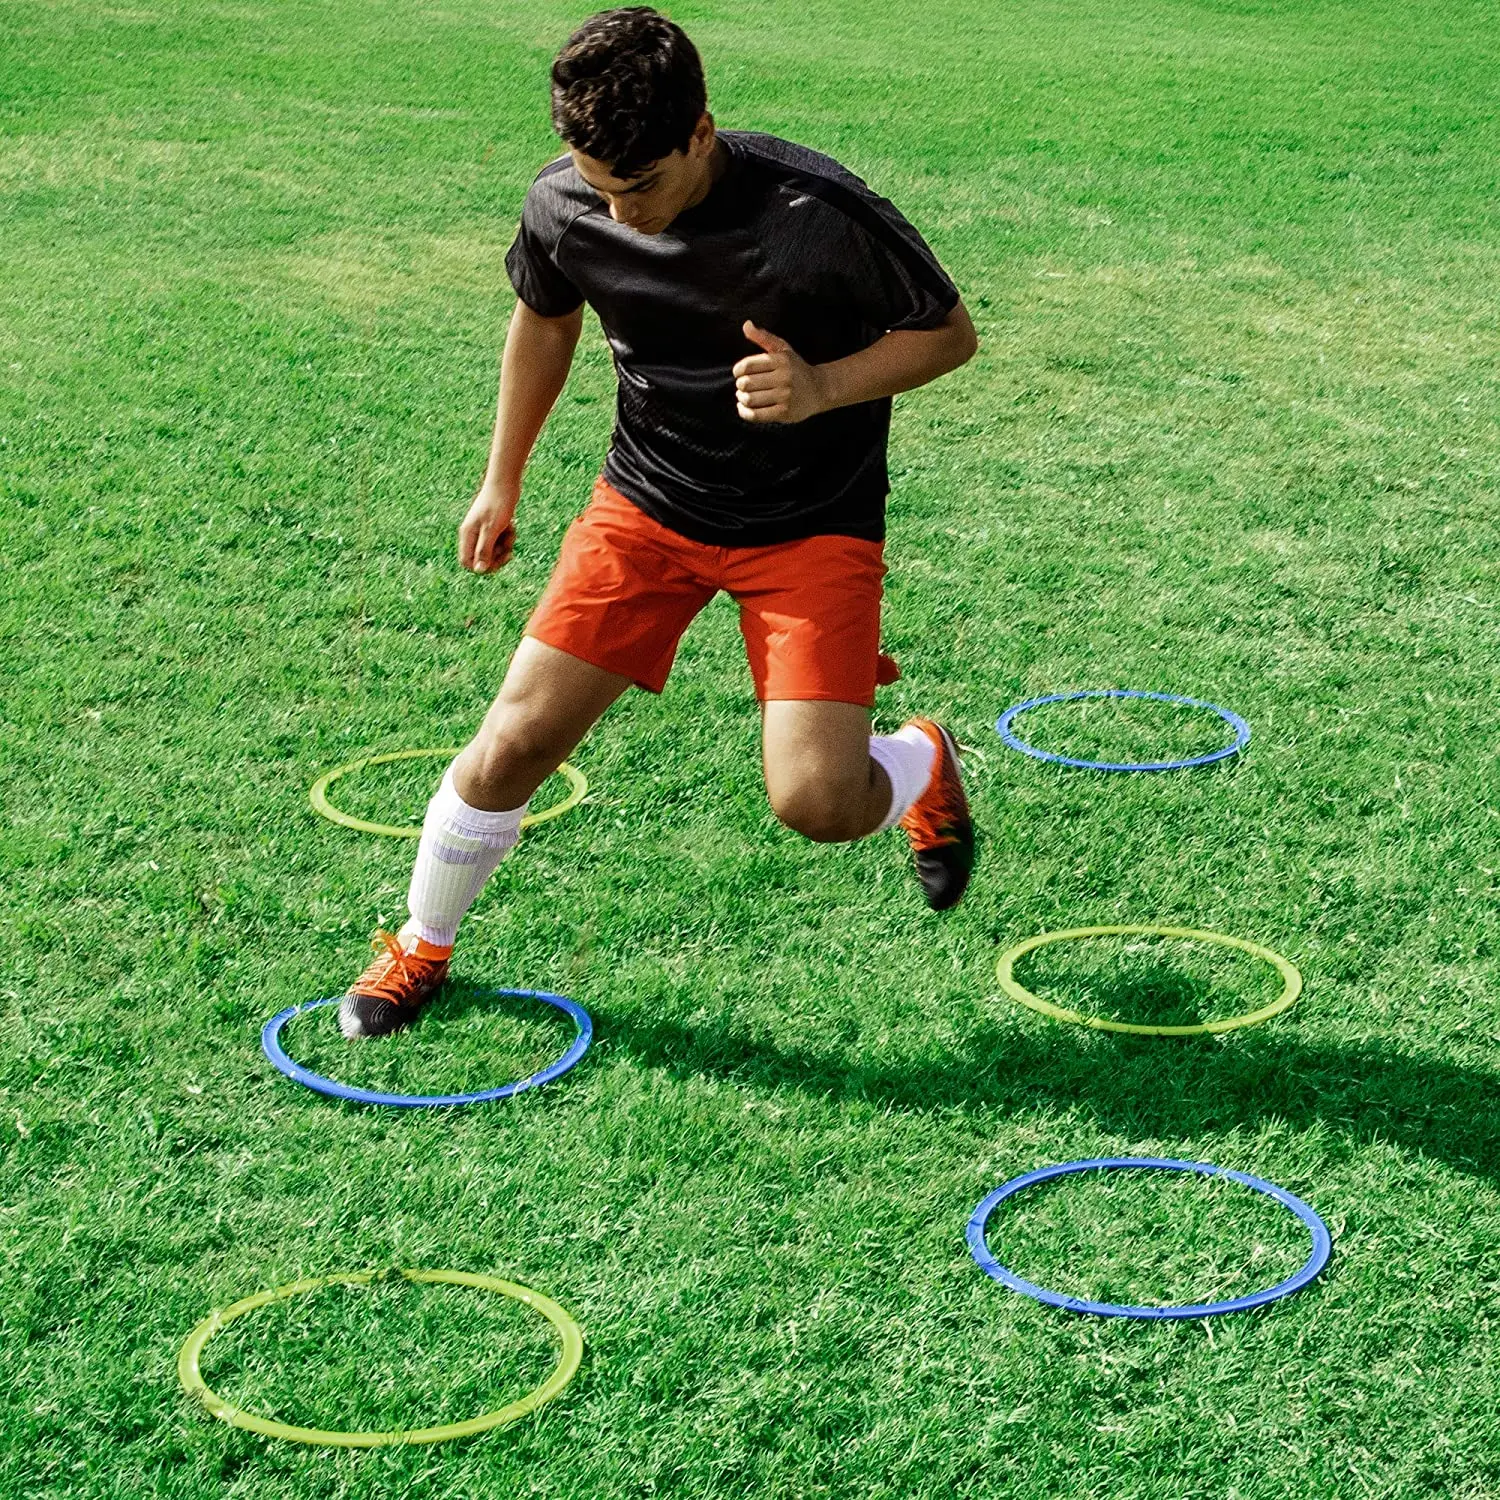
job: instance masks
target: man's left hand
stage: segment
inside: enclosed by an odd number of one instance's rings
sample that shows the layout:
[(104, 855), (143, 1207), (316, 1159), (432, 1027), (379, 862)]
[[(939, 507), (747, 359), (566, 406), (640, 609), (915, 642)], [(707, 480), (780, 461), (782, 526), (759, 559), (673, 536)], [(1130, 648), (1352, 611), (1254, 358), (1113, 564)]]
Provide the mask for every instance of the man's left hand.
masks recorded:
[(746, 320), (743, 325), (745, 336), (765, 352), (741, 359), (733, 366), (738, 413), (743, 420), (754, 422), (797, 423), (826, 410), (825, 395), (817, 368), (801, 358), (784, 339)]

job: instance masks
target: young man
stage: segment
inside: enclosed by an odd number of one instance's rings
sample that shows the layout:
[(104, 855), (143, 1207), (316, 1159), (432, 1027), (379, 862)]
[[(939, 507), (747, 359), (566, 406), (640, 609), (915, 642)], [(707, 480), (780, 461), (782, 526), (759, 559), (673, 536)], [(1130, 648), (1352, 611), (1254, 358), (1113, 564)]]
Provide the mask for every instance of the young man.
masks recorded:
[(568, 374), (587, 302), (597, 312), (613, 352), (619, 393), (613, 441), (589, 506), (570, 528), (554, 572), (480, 731), (451, 765), (428, 808), (409, 894), (411, 919), (344, 996), (339, 1018), (346, 1037), (386, 1034), (410, 1023), (445, 978), (458, 925), (488, 877), (515, 843), (528, 799), (629, 684), (661, 692), (681, 633), (720, 588), (734, 597), (763, 717), (763, 767), (771, 805), (782, 823), (816, 841), (850, 841), (901, 824), (929, 905), (942, 910), (961, 899), (974, 859), (974, 836), (953, 737), (931, 720), (914, 719), (893, 736), (870, 737), (875, 685), (895, 674), (878, 652), (890, 397), (954, 370), (976, 352), (975, 332), (957, 291), (919, 235), (894, 207), (829, 158), (768, 135), (715, 131), (698, 53), (681, 29), (651, 8), (634, 7), (598, 13), (572, 36), (552, 66), (552, 119), (569, 153), (543, 169), (529, 190), (507, 268), (518, 297), (504, 347), (496, 425), (485, 479), (459, 529), (459, 562), (477, 573), (500, 569), (510, 557), (524, 465)]

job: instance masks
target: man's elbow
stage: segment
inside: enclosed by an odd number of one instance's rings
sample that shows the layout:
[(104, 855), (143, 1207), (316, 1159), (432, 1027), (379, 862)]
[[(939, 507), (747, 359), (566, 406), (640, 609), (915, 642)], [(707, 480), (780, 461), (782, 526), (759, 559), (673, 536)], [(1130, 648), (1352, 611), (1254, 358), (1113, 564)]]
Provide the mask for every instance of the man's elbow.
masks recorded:
[(952, 368), (957, 368), (972, 359), (978, 351), (979, 341), (972, 320), (962, 302), (958, 302), (950, 312), (943, 326), (949, 334), (951, 345)]

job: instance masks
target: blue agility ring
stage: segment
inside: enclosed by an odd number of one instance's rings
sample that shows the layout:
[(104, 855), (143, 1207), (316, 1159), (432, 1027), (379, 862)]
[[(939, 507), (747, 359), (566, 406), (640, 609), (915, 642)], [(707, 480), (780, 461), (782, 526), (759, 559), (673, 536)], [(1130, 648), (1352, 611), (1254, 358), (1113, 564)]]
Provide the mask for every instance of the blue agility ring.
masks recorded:
[[(1321, 1273), (1331, 1254), (1332, 1240), (1326, 1224), (1307, 1203), (1277, 1185), (1243, 1172), (1203, 1163), (1151, 1157), (1126, 1157), (1083, 1160), (1042, 1168), (1014, 1178), (983, 1198), (967, 1225), (966, 1239), (973, 1259), (985, 1273), (1011, 1289), (1048, 1305), (1079, 1313), (1146, 1320), (1202, 1318), (1253, 1309), (1290, 1296), (1309, 1284)], [(1086, 1171), (1118, 1168), (1147, 1168), (1186, 1171), (1206, 1176), (1226, 1177), (1275, 1199), (1299, 1218), (1312, 1234), (1312, 1252), (1303, 1266), (1291, 1276), (1269, 1288), (1239, 1297), (1214, 1303), (1157, 1307), (1104, 1303), (1062, 1295), (1021, 1278), (994, 1257), (987, 1244), (985, 1229), (987, 1218), (998, 1204), (1031, 1185)]]
[[(1116, 772), (1155, 772), (1184, 769), (1210, 764), (1241, 753), (1250, 742), (1251, 732), (1248, 722), (1233, 712), (1217, 705), (1179, 695), (1124, 689), (1096, 689), (1037, 697), (1015, 705), (1005, 710), (996, 723), (996, 731), (1007, 746), (1033, 758), (1074, 768)], [(1044, 705), (1094, 698), (1121, 698), (1144, 699), (1209, 710), (1229, 724), (1236, 734), (1232, 744), (1202, 755), (1178, 760), (1140, 763), (1114, 763), (1073, 758), (1037, 748), (1020, 739), (1012, 730), (1013, 721), (1024, 712)]]
[(499, 989), (485, 992), (490, 996), (509, 995), (542, 1001), (572, 1017), (577, 1035), (562, 1057), (529, 1077), (494, 1088), (465, 1093), (440, 1095), (418, 1095), (396, 1094), (350, 1086), (311, 1071), (289, 1057), (280, 1043), (280, 1032), (292, 1018), (326, 1005), (339, 1004), (342, 996), (321, 999), (285, 1009), (267, 1021), (261, 1031), (261, 1047), (268, 1060), (285, 1075), (315, 1091), (333, 1098), (361, 1103), (400, 1107), (463, 1106), (501, 1099), (549, 1083), (574, 1067), (591, 1045), (593, 1027), (589, 1014), (570, 998), (553, 993), (518, 989)]

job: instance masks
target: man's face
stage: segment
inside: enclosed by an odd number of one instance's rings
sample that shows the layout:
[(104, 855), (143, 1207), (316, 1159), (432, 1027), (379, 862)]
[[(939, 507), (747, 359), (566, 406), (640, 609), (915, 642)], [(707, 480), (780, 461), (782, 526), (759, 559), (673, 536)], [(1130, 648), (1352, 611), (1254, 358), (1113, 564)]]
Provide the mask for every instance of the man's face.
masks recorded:
[(569, 147), (578, 175), (607, 202), (612, 219), (643, 234), (654, 235), (664, 231), (681, 211), (701, 200), (710, 184), (710, 164), (715, 142), (713, 121), (705, 114), (685, 151), (675, 151), (655, 162), (631, 179), (616, 178), (608, 165)]

